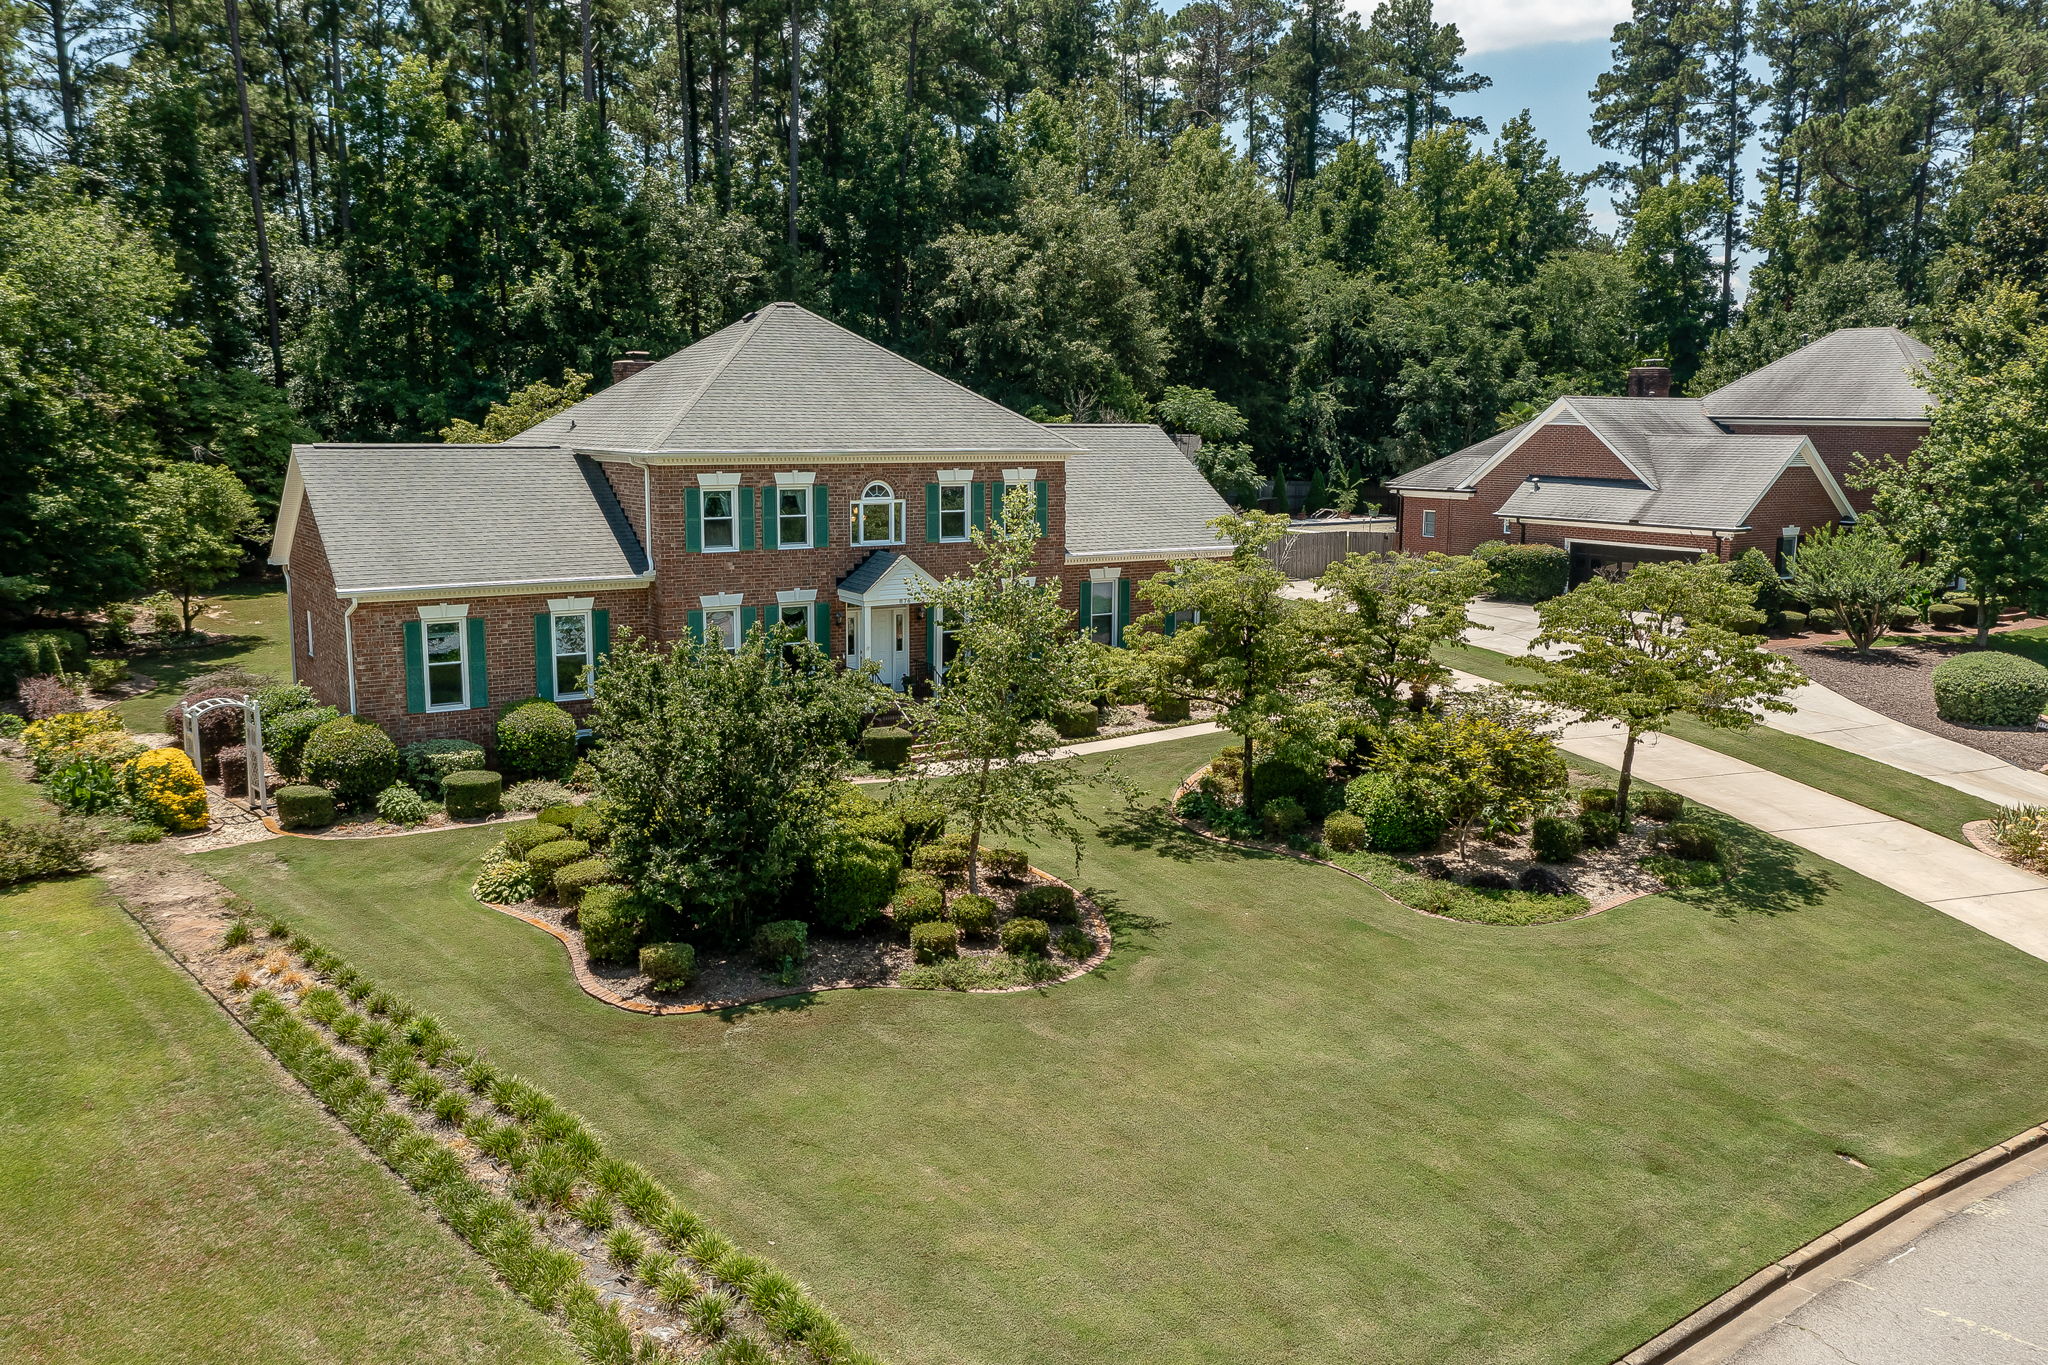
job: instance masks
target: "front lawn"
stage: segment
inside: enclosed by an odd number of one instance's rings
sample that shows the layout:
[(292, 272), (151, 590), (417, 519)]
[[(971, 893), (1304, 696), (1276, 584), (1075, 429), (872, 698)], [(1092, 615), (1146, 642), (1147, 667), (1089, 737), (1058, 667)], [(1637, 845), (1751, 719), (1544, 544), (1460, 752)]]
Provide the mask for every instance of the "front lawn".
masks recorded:
[[(636, 1018), (582, 995), (553, 939), (468, 901), (466, 887), (491, 830), (358, 842), (276, 840), (203, 856), (202, 864), (552, 1090), (729, 1232), (810, 1282), (861, 1340), (897, 1363), (1535, 1362), (1607, 1362), (1770, 1260), (1923, 1175), (2040, 1120), (2048, 1109), (2048, 966), (1847, 871), (1758, 836), (1731, 887), (1644, 899), (1571, 923), (1505, 929), (1423, 918), (1330, 869), (1205, 843), (1155, 804), (1218, 746), (1209, 737), (1134, 750), (1119, 757), (1153, 802), (1128, 812), (1102, 795), (1081, 881), (1097, 889), (1119, 935), (1101, 971), (1048, 990), (993, 997), (898, 991), (839, 992), (709, 1017)], [(1060, 854), (1040, 848), (1040, 866), (1065, 874)]]
[(119, 702), (116, 707), (128, 729), (141, 735), (162, 731), (163, 711), (179, 699), (189, 678), (233, 664), (287, 682), (291, 672), (287, 595), (281, 583), (244, 581), (229, 584), (206, 596), (204, 613), (194, 622), (197, 629), (225, 638), (218, 642), (194, 648), (171, 648), (139, 651), (130, 661), (133, 671), (150, 679), (149, 689)]

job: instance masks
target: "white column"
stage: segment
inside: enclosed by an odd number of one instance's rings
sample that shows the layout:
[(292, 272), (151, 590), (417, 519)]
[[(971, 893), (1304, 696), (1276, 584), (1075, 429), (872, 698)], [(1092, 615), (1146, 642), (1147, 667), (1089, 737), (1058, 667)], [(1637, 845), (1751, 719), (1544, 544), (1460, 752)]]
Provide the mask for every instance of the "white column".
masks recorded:
[(861, 657), (859, 662), (873, 661), (876, 657), (873, 641), (873, 613), (871, 605), (863, 602), (861, 609)]

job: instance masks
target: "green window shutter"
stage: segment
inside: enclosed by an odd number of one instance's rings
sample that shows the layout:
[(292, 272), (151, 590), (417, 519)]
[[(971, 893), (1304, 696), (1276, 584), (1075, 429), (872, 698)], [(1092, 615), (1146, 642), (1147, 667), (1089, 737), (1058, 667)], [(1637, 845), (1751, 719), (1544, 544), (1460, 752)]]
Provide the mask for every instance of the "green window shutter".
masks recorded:
[(1176, 615), (1170, 612), (1164, 615), (1162, 625), (1162, 633), (1168, 637), (1172, 637), (1176, 632)]
[(974, 528), (985, 530), (990, 520), (989, 499), (992, 492), (997, 500), (997, 516), (1000, 512), (1000, 485), (977, 481), (969, 485), (969, 506), (971, 510), (971, 523)]
[(534, 616), (534, 645), (536, 696), (546, 700), (555, 699), (553, 660), (551, 641), (551, 614), (539, 613)]
[(473, 709), (481, 709), (489, 706), (488, 671), (486, 648), (486, 625), (481, 617), (467, 618), (467, 678), (468, 706)]
[(609, 653), (611, 646), (609, 619), (609, 611), (605, 609), (595, 609), (592, 613), (593, 663), (592, 671), (593, 675)]
[(739, 628), (740, 636), (743, 641), (751, 634), (755, 627), (759, 616), (760, 608), (744, 606), (740, 609), (739, 618)]
[(423, 624), (420, 620), (404, 621), (402, 630), (405, 672), (406, 704), (409, 715), (423, 713), (426, 709), (426, 695), (423, 652), (424, 648)]
[(830, 545), (829, 501), (828, 488), (822, 483), (813, 485), (812, 548), (826, 548)]
[(765, 549), (775, 550), (780, 548), (780, 531), (779, 526), (781, 489), (777, 486), (762, 488), (762, 543)]
[(690, 610), (688, 614), (688, 627), (691, 639), (698, 644), (703, 643), (705, 636), (705, 613), (701, 610)]
[(1129, 579), (1120, 577), (1118, 581), (1116, 616), (1114, 626), (1114, 643), (1120, 647), (1124, 644), (1124, 633), (1131, 617), (1131, 584)]
[(939, 499), (939, 484), (930, 483), (925, 486), (925, 539), (927, 543), (934, 543), (939, 540), (940, 524)]
[(700, 488), (692, 487), (685, 490), (685, 543), (687, 552), (697, 553), (702, 551), (702, 500)]
[(756, 544), (755, 525), (756, 490), (749, 485), (738, 489), (737, 508), (738, 532), (738, 548), (742, 550), (753, 550)]
[(1037, 523), (1041, 536), (1049, 535), (1049, 481), (1040, 480), (1035, 482), (1035, 499)]
[(831, 628), (829, 603), (817, 602), (814, 606), (814, 642), (822, 649), (829, 653), (831, 649), (830, 638)]
[(1078, 613), (1080, 630), (1084, 635), (1089, 633), (1091, 625), (1092, 593), (1092, 582), (1084, 580), (1079, 586), (1079, 604)]

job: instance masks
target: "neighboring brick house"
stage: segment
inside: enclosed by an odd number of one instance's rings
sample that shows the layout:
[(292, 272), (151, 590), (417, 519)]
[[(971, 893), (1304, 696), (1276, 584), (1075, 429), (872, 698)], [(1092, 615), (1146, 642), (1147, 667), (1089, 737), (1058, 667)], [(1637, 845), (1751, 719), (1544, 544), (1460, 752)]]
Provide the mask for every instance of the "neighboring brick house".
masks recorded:
[(501, 445), (307, 445), (293, 449), (271, 559), (287, 571), (295, 677), (335, 706), (381, 723), (401, 742), (445, 735), (486, 742), (505, 703), (537, 694), (585, 711), (579, 678), (623, 634), (736, 642), (757, 622), (790, 624), (850, 664), (873, 660), (892, 687), (943, 674), (950, 650), (942, 620), (923, 605), (934, 581), (964, 570), (976, 557), (970, 538), (1014, 487), (1029, 488), (1041, 528), (1040, 574), (1058, 579), (1080, 626), (1113, 643), (1141, 610), (1130, 587), (1174, 559), (1227, 554), (1206, 523), (1228, 509), (1176, 444), (1156, 426), (1037, 424), (790, 303), (774, 304), (659, 362), (620, 361), (613, 385)]
[(1913, 378), (1929, 349), (1892, 327), (1839, 330), (1701, 399), (1669, 398), (1669, 372), (1654, 362), (1630, 372), (1630, 397), (1561, 397), (1532, 420), (1388, 482), (1399, 499), (1398, 543), (1404, 550), (1467, 553), (1488, 540), (1561, 545), (1572, 553), (1571, 582), (1645, 561), (1710, 555), (1727, 560), (1754, 546), (1778, 559), (1814, 526), (1848, 520), (1868, 502), (1843, 484), (1857, 454), (1904, 457), (1927, 431), (1927, 399)]

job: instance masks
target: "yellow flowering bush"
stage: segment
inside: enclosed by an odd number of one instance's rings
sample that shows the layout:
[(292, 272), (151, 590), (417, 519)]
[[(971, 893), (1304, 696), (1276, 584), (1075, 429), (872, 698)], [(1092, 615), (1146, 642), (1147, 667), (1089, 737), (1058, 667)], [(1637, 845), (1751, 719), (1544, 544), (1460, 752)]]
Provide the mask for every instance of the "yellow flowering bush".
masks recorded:
[(180, 748), (166, 747), (149, 750), (132, 761), (124, 771), (124, 788), (137, 814), (172, 832), (187, 832), (205, 829), (209, 819), (207, 797), (203, 782), (187, 756)]
[(69, 759), (80, 746), (92, 746), (84, 751), (112, 760), (126, 740), (126, 732), (119, 716), (111, 710), (62, 713), (28, 725), (21, 735), (37, 774), (42, 775)]

